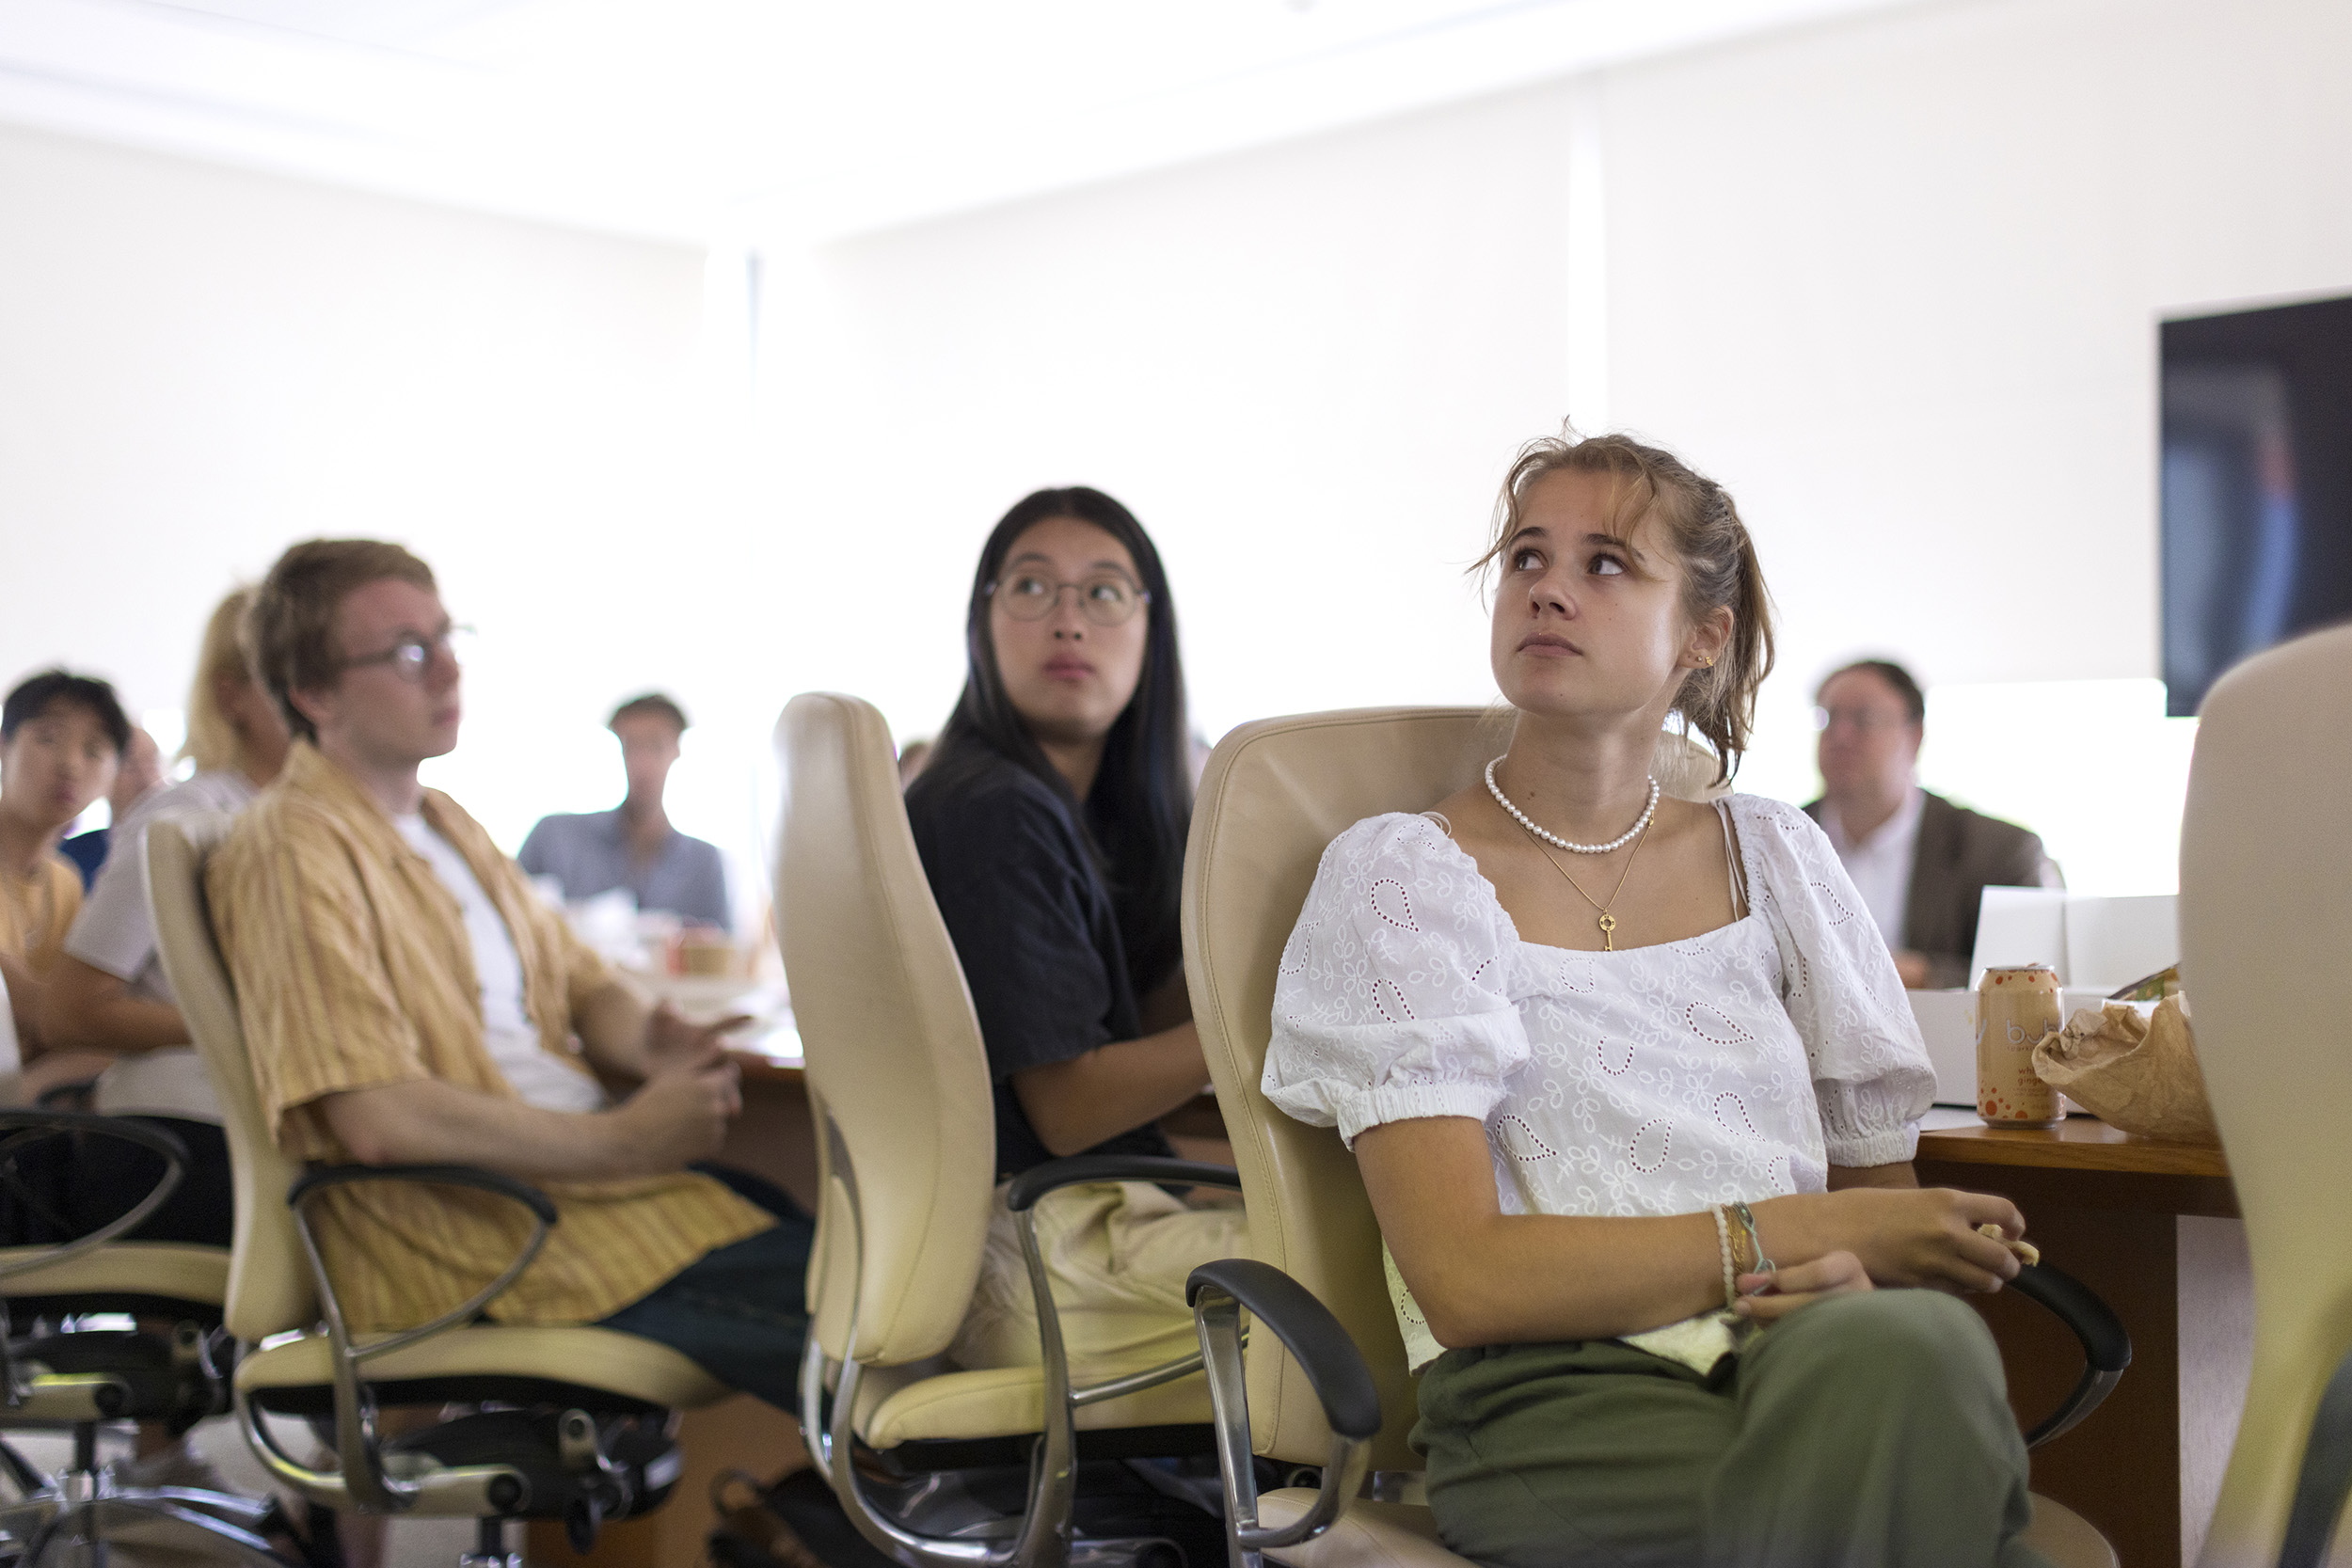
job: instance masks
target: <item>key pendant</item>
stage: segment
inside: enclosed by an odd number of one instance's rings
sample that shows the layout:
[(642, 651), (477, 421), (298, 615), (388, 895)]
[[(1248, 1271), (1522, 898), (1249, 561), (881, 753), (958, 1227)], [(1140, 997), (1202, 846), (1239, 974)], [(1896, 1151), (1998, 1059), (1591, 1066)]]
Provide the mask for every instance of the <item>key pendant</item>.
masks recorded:
[(1604, 951), (1613, 951), (1613, 931), (1617, 924), (1613, 915), (1603, 912), (1599, 917), (1597, 924), (1604, 936)]

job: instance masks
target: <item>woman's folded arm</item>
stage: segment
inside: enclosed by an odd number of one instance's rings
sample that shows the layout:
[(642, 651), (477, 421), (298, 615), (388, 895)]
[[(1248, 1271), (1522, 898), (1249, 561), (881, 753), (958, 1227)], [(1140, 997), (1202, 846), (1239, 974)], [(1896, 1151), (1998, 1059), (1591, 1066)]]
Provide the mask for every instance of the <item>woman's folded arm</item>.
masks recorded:
[(1503, 1214), (1497, 1198), (1491, 1153), (1483, 1125), (1465, 1117), (1438, 1117), (1384, 1123), (1362, 1131), (1355, 1144), (1359, 1165), (1391, 1256), (1438, 1342), (1451, 1348), (1507, 1343), (1608, 1338), (1661, 1326), (1724, 1305), (1720, 1246), (1710, 1214), (1614, 1218)]
[[(1664, 1325), (1723, 1305), (1722, 1245), (1709, 1211), (1658, 1217), (1508, 1215), (1501, 1212), (1485, 1128), (1469, 1117), (1438, 1117), (1390, 1122), (1364, 1130), (1354, 1142), (1359, 1168), (1391, 1254), (1438, 1342), (1448, 1347), (1615, 1338)], [(1946, 1189), (1905, 1187), (1908, 1166), (1849, 1173), (1848, 1190), (1770, 1198), (1752, 1205), (1765, 1254), (1781, 1265), (1810, 1264), (1834, 1253), (1851, 1253), (1878, 1284), (1967, 1291), (1995, 1291), (2018, 1270), (2010, 1248), (1976, 1228), (1988, 1223), (2011, 1239), (2024, 1233), (2023, 1218), (2006, 1198)]]

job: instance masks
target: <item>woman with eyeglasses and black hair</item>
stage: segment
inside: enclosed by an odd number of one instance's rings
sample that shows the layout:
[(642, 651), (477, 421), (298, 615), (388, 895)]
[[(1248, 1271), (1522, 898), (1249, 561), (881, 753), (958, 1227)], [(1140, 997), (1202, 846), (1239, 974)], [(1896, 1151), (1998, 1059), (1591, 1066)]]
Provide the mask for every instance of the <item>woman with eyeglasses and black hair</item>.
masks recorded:
[[(1106, 494), (1079, 486), (1032, 493), (1006, 514), (984, 545), (967, 612), (968, 683), (906, 800), (916, 846), (963, 969), (991, 1061), (1000, 1182), (1050, 1159), (1080, 1154), (1170, 1154), (1156, 1121), (1200, 1093), (1208, 1076), (1183, 981), (1178, 917), (1182, 865), (1193, 796), (1184, 693), (1172, 600), (1156, 549), (1131, 513)], [(1185, 1354), (1194, 1338), (1183, 1284), (1192, 1266), (1244, 1250), (1241, 1216), (1232, 1210), (1192, 1210), (1147, 1182), (1064, 1188), (1039, 1205), (1039, 1226), (1073, 1372), (1106, 1375)], [(999, 1202), (976, 1298), (953, 1353), (968, 1368), (1038, 1363), (1037, 1319), (1010, 1219)]]

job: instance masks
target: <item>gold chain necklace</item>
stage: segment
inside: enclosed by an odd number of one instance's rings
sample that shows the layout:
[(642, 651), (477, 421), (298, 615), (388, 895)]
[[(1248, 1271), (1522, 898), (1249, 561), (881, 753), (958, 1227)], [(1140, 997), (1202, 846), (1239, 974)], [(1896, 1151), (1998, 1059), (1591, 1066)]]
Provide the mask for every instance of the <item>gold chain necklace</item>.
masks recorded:
[(1597, 926), (1604, 938), (1604, 951), (1613, 951), (1613, 934), (1617, 922), (1610, 911), (1622, 891), (1633, 863), (1646, 836), (1650, 823), (1645, 819), (1634, 841), (1632, 850), (1607, 904), (1596, 903), (1551, 852), (1539, 839), (1535, 847), (1586, 903), (1598, 911)]

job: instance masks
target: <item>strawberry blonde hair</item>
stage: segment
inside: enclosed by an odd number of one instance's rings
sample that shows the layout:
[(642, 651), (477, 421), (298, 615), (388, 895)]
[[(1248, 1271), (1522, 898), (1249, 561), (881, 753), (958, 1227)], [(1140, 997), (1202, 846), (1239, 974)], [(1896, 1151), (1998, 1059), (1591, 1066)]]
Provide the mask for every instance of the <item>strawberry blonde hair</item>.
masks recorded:
[(1733, 627), (1724, 651), (1711, 667), (1687, 673), (1672, 709), (1713, 748), (1718, 759), (1717, 784), (1728, 782), (1750, 741), (1756, 691), (1774, 664), (1772, 603), (1752, 539), (1728, 491), (1665, 451), (1621, 434), (1581, 436), (1565, 426), (1561, 435), (1532, 440), (1520, 449), (1498, 497), (1490, 546), (1470, 569), (1482, 574), (1501, 559), (1521, 526), (1529, 490), (1543, 477), (1564, 471), (1603, 475), (1610, 480), (1609, 531), (1624, 541), (1645, 521), (1653, 522), (1683, 571), (1683, 612), (1695, 625), (1720, 607), (1733, 610)]

